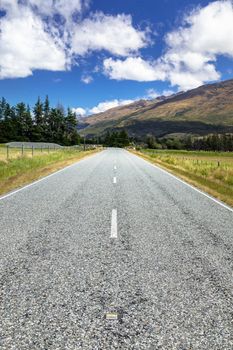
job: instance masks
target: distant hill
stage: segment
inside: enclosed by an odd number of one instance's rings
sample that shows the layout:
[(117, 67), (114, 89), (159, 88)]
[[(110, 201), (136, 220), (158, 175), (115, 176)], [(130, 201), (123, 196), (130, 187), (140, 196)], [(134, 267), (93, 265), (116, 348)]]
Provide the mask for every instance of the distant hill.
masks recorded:
[(204, 85), (195, 89), (185, 92), (181, 92), (168, 97), (162, 96), (153, 100), (140, 100), (128, 105), (113, 108), (101, 113), (90, 116), (85, 119), (85, 124), (82, 133), (89, 136), (100, 135), (104, 133), (108, 130), (118, 130), (123, 128), (127, 130), (130, 135), (142, 138), (149, 134), (159, 137), (177, 134), (178, 135), (190, 134), (197, 135), (204, 135), (215, 132), (223, 133), (224, 132), (229, 132), (233, 133), (233, 79), (213, 84)]

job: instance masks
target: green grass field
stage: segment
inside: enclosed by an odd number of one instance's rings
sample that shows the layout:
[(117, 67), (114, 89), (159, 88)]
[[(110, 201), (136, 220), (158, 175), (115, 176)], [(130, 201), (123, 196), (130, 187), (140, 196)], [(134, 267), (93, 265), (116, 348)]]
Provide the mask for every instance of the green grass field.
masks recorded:
[(98, 151), (98, 149), (94, 149), (85, 151), (81, 151), (80, 149), (62, 149), (50, 151), (51, 152), (45, 151), (35, 150), (33, 158), (32, 155), (31, 150), (25, 150), (23, 158), (20, 149), (11, 149), (10, 152), (12, 151), (10, 158), (6, 160), (6, 149), (1, 144), (0, 149), (0, 195), (38, 179), (73, 163), (84, 157), (92, 154)]
[(144, 149), (139, 151), (133, 152), (177, 175), (195, 186), (200, 188), (219, 199), (233, 206), (233, 152), (215, 152), (193, 151), (162, 150), (154, 150)]

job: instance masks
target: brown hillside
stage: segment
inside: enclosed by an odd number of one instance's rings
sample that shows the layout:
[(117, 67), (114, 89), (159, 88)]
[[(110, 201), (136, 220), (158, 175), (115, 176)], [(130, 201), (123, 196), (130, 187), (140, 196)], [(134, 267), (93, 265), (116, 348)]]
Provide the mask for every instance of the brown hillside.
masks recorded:
[(105, 112), (90, 116), (85, 120), (88, 125), (83, 132), (88, 135), (102, 134), (108, 130), (113, 129), (126, 128), (131, 135), (142, 137), (149, 133), (158, 136), (163, 136), (174, 133), (188, 134), (207, 134), (213, 132), (233, 132), (233, 80), (229, 80), (223, 82), (205, 85), (192, 90), (174, 95), (166, 98), (164, 97), (153, 100), (140, 100), (126, 106), (116, 107)]

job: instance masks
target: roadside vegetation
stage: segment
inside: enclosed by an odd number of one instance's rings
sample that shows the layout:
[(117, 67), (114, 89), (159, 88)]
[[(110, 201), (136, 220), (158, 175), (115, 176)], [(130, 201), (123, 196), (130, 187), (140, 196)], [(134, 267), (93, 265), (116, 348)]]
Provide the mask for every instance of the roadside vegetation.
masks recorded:
[(31, 108), (23, 102), (19, 103), (12, 107), (3, 97), (0, 101), (0, 143), (4, 143), (12, 141), (21, 141), (25, 142), (29, 141), (38, 142), (49, 142), (56, 143), (67, 146), (79, 144), (81, 139), (77, 131), (77, 126), (78, 122), (75, 114), (69, 107), (66, 111), (62, 105), (58, 105), (54, 108), (50, 107), (49, 97), (47, 96), (44, 102), (39, 98), (33, 107)]
[(119, 132), (115, 131), (112, 132), (108, 131), (105, 136), (100, 139), (101, 142), (104, 146), (109, 147), (118, 147), (122, 148), (126, 147), (130, 145), (130, 139), (127, 132), (124, 129), (120, 131)]
[(37, 149), (32, 158), (31, 150), (25, 151), (24, 156), (20, 156), (20, 149), (11, 150), (15, 156), (7, 160), (5, 155), (6, 149), (1, 144), (0, 151), (0, 195), (27, 184), (67, 166), (83, 158), (96, 152), (100, 149), (94, 148), (84, 151), (77, 148), (64, 148), (42, 153)]
[(153, 163), (158, 165), (181, 178), (195, 186), (203, 190), (232, 206), (233, 206), (233, 152), (222, 152), (194, 151), (172, 150), (137, 149), (133, 152)]
[[(47, 96), (43, 102), (40, 97), (32, 108), (21, 102), (12, 107), (3, 97), (0, 101), (0, 144), (12, 141), (54, 143), (65, 146), (84, 144), (98, 144), (108, 147), (127, 147), (136, 148), (135, 153), (155, 163), (214, 196), (233, 206), (233, 134), (214, 134), (203, 136), (175, 136), (156, 138), (152, 135), (140, 139), (130, 136), (125, 129), (109, 130), (105, 134), (82, 138), (77, 131), (78, 121), (74, 112), (70, 109), (65, 110), (62, 105), (58, 105), (54, 108), (50, 106), (49, 98)], [(35, 180), (70, 164), (87, 155), (97, 151), (97, 149), (83, 151), (79, 148), (43, 149), (22, 149), (10, 149), (0, 145), (0, 195)]]
[(153, 136), (148, 136), (146, 142), (148, 148), (153, 149), (166, 149), (202, 151), (214, 151), (233, 152), (233, 134), (212, 134), (205, 136), (194, 137), (188, 136), (184, 137), (172, 137), (156, 138)]

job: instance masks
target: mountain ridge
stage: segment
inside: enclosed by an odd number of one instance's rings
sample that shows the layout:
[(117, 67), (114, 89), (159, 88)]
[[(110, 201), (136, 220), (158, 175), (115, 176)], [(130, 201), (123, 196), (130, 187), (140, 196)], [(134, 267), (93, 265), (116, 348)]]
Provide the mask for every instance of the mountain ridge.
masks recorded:
[(215, 83), (203, 85), (197, 88), (184, 92), (180, 92), (166, 97), (160, 96), (152, 100), (139, 100), (127, 105), (112, 108), (104, 112), (86, 117), (85, 122), (86, 126), (82, 129), (82, 133), (90, 137), (103, 134), (109, 130), (113, 130), (126, 129), (131, 136), (142, 138), (149, 134), (159, 137), (161, 137), (176, 133), (181, 134), (185, 134), (204, 135), (217, 132), (221, 133), (225, 132), (229, 133), (233, 133), (233, 79)]

